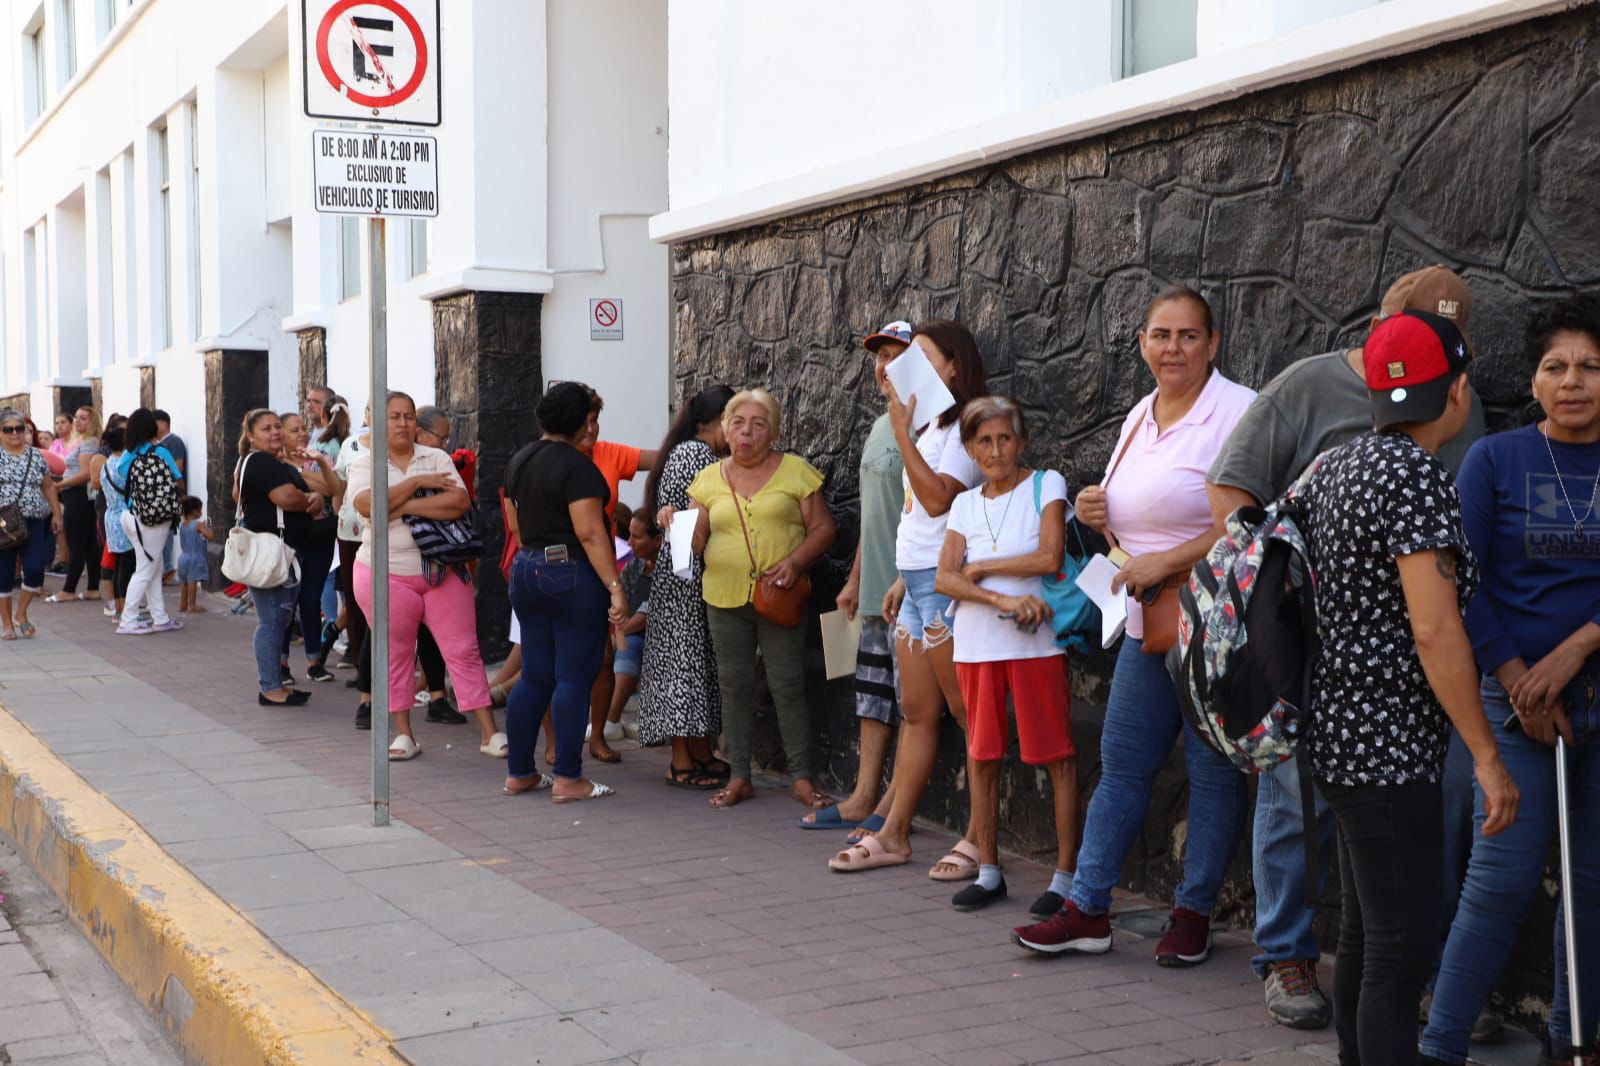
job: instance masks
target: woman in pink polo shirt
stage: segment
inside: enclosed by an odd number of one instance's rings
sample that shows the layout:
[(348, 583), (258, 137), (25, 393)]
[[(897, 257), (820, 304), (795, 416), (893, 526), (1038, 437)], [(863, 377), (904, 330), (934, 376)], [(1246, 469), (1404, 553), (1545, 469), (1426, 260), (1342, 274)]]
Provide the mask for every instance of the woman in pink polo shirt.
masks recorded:
[[(1247, 815), (1246, 778), (1185, 726), (1159, 641), (1162, 619), (1145, 616), (1140, 597), (1170, 586), (1207, 553), (1218, 537), (1206, 498), (1205, 472), (1254, 397), (1253, 391), (1225, 379), (1213, 365), (1219, 339), (1208, 303), (1194, 290), (1177, 286), (1161, 292), (1148, 307), (1139, 339), (1141, 353), (1158, 386), (1129, 412), (1102, 484), (1085, 488), (1077, 499), (1076, 516), (1100, 530), (1129, 557), (1117, 579), (1129, 592), (1129, 618), (1112, 681), (1101, 738), (1102, 779), (1091, 800), (1069, 899), (1053, 919), (1013, 931), (1013, 941), (1037, 953), (1106, 952), (1112, 944), (1108, 908), (1126, 856), (1142, 826), (1155, 779), (1182, 729), (1190, 795), (1183, 877), (1168, 926), (1155, 951), (1159, 965), (1190, 966), (1204, 962), (1210, 951), (1209, 917)], [(1170, 595), (1151, 611), (1174, 610)]]

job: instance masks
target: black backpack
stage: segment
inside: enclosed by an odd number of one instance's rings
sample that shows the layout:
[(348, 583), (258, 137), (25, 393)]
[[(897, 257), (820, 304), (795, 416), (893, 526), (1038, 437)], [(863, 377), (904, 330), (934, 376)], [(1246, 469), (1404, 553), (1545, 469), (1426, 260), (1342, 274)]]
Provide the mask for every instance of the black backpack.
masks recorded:
[(166, 460), (152, 447), (135, 455), (129, 465), (126, 478), (126, 488), (118, 486), (127, 498), (130, 510), (141, 524), (151, 526), (176, 523), (181, 515), (181, 497), (178, 491), (177, 480)]

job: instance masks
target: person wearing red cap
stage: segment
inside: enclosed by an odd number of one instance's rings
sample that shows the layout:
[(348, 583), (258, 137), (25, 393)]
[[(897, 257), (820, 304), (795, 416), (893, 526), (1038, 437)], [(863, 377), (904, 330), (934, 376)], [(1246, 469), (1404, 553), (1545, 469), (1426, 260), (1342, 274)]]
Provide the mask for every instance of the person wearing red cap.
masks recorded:
[(1312, 680), (1311, 766), (1318, 790), (1332, 808), (1340, 831), (1341, 916), (1333, 1002), (1341, 1063), (1415, 1063), (1418, 1005), (1435, 959), (1444, 886), (1441, 778), (1452, 725), (1470, 751), (1482, 798), (1482, 835), (1493, 836), (1513, 824), (1518, 806), (1518, 789), (1503, 763), (1484, 712), (1463, 613), (1479, 583), (1478, 567), (1465, 535), (1454, 480), (1436, 455), (1466, 424), (1473, 402), (1465, 375), (1470, 349), (1454, 322), (1436, 313), (1405, 310), (1378, 323), (1363, 349), (1363, 368), (1375, 429), (1317, 459), (1295, 487), (1308, 507), (1304, 530), (1315, 570), (1319, 654)]
[[(1318, 454), (1352, 440), (1373, 427), (1371, 409), (1364, 377), (1363, 349), (1336, 350), (1296, 361), (1267, 384), (1241, 419), (1207, 474), (1208, 491), (1214, 516), (1220, 522), (1241, 506), (1264, 504), (1282, 494)], [(1317, 981), (1318, 947), (1312, 909), (1306, 905), (1306, 847), (1298, 775), (1292, 762), (1260, 777), (1252, 839), (1256, 910), (1254, 970), (1263, 980), (1268, 1014), (1281, 1025), (1303, 1029), (1326, 1028), (1331, 1011)], [(1451, 319), (1465, 335), (1472, 299), (1465, 281), (1449, 269), (1437, 265), (1410, 272), (1395, 280), (1385, 293), (1372, 325), (1405, 310), (1429, 311)], [(1445, 912), (1440, 930), (1441, 943), (1448, 930), (1471, 842), (1472, 800), (1470, 762), (1460, 744), (1453, 744), (1446, 765)], [(1485, 433), (1481, 407), (1475, 395), (1463, 431), (1441, 448), (1438, 458), (1453, 473), (1459, 469), (1468, 448)], [(1319, 796), (1315, 800), (1322, 870), (1332, 870), (1333, 815)], [(1480, 1035), (1498, 1027), (1498, 1018), (1486, 1013)]]

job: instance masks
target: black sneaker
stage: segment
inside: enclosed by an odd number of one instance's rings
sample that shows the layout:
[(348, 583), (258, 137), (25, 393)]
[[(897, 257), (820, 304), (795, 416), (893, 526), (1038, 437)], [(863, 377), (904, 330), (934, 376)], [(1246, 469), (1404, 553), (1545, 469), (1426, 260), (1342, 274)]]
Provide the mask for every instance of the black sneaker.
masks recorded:
[(429, 701), (425, 719), (430, 722), (449, 724), (462, 724), (467, 722), (468, 718), (450, 706), (448, 699), (442, 698)]
[(308, 681), (323, 683), (334, 681), (335, 679), (334, 675), (320, 664), (316, 664), (308, 667), (305, 675)]
[(980, 910), (995, 901), (1007, 897), (1007, 887), (1003, 877), (994, 889), (986, 888), (975, 882), (966, 886), (952, 897), (952, 904), (955, 910), (965, 912)]
[(1029, 909), (1030, 916), (1043, 920), (1051, 918), (1060, 911), (1066, 901), (1061, 895), (1053, 891), (1046, 891), (1036, 899)]
[(356, 670), (358, 666), (357, 662), (347, 653), (343, 654), (335, 665), (335, 670)]
[(362, 702), (358, 706), (355, 718), (355, 729), (359, 731), (369, 731), (372, 727), (372, 710), (370, 702)]

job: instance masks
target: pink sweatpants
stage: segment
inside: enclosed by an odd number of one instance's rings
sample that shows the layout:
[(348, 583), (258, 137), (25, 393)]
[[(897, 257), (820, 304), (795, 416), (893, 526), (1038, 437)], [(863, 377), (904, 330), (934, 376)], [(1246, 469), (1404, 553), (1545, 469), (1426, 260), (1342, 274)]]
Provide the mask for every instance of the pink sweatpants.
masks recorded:
[[(451, 573), (438, 586), (430, 586), (422, 576), (390, 576), (388, 608), (389, 636), (388, 680), (391, 712), (412, 707), (415, 695), (414, 674), (418, 628), (424, 623), (430, 629), (444, 658), (458, 704), (463, 713), (491, 706), (491, 698), (478, 645), (473, 587)], [(370, 567), (356, 561), (353, 573), (355, 598), (369, 619), (373, 619), (373, 577)]]

